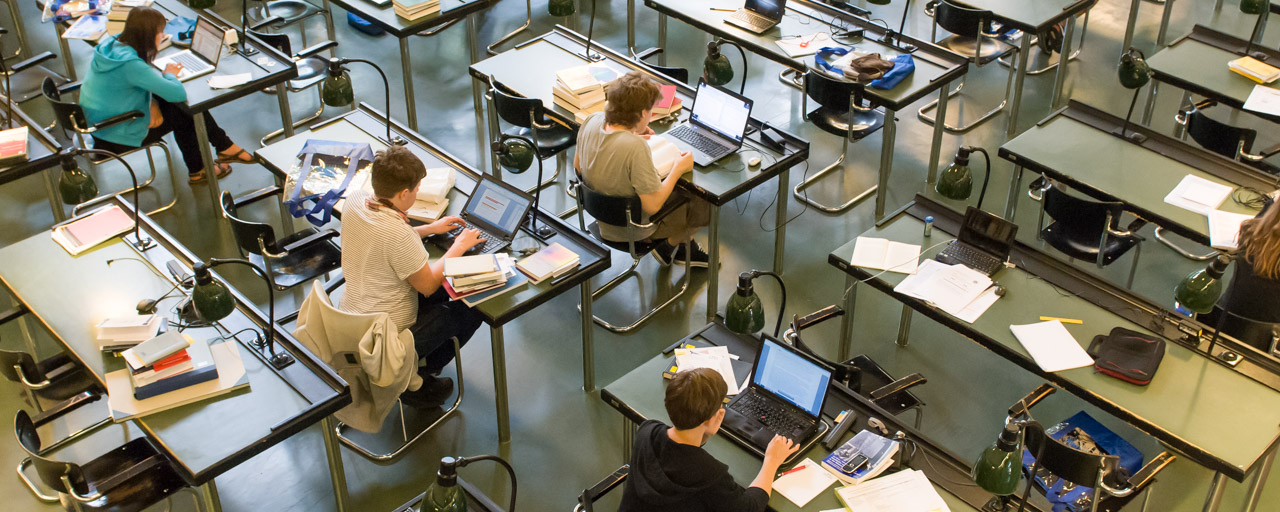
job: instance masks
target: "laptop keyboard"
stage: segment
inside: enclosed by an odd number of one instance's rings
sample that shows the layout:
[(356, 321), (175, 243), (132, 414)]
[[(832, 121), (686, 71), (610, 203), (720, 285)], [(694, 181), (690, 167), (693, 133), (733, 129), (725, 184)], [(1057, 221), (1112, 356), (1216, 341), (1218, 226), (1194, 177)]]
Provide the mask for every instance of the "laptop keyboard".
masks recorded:
[[(493, 253), (505, 248), (508, 244), (499, 237), (479, 228), (474, 228), (479, 230), (481, 238), (486, 239), (483, 243), (475, 246), (471, 249), (467, 251), (468, 255)], [(443, 238), (439, 239), (436, 245), (447, 250), (457, 236), (461, 235), (463, 228), (456, 228), (447, 232)]]
[(941, 262), (951, 264), (959, 263), (990, 276), (998, 272), (1003, 265), (1003, 261), (970, 245), (962, 243), (954, 242), (941, 252), (937, 259)]
[(212, 67), (212, 66), (190, 53), (186, 52), (181, 52), (172, 56), (171, 60), (183, 66), (184, 70), (184, 74), (189, 74), (201, 72)]
[(746, 393), (733, 404), (735, 411), (739, 413), (752, 418), (764, 424), (767, 429), (775, 433), (790, 437), (796, 432), (808, 426), (810, 422), (800, 417), (794, 410), (772, 401), (756, 393)]
[(717, 158), (732, 151), (715, 140), (695, 130), (687, 125), (681, 125), (670, 131), (669, 135), (686, 143), (707, 155), (713, 158)]
[(760, 31), (766, 30), (775, 24), (772, 20), (752, 13), (743, 9), (739, 9), (729, 16), (730, 17), (753, 27)]

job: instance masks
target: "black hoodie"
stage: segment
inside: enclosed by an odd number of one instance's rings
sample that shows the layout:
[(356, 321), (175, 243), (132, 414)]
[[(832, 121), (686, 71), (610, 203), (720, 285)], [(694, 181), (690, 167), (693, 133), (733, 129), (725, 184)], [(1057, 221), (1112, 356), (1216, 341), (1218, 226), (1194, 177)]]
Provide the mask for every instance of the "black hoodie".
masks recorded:
[(734, 481), (726, 465), (716, 459), (700, 447), (684, 445), (671, 440), (667, 435), (668, 426), (657, 420), (647, 420), (639, 427), (633, 447), (630, 471), (626, 481), (619, 512), (717, 512), (762, 512), (766, 510), (769, 497), (763, 490), (753, 487), (745, 489)]

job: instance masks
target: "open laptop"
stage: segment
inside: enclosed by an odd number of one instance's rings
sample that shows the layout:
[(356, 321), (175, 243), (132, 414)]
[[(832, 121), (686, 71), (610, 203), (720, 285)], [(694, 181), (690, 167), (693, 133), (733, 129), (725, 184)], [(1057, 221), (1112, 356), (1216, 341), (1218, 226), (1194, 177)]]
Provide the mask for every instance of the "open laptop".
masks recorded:
[(724, 157), (737, 151), (742, 145), (753, 104), (750, 99), (720, 87), (710, 85), (700, 78), (690, 118), (661, 135), (684, 151), (692, 152), (695, 164), (705, 167)]
[(224, 35), (223, 31), (206, 18), (200, 15), (195, 26), (190, 49), (183, 50), (153, 59), (153, 65), (162, 70), (170, 63), (176, 63), (183, 66), (183, 71), (176, 77), (181, 81), (186, 81), (215, 71), (219, 61), (223, 45)]
[[(509, 246), (532, 207), (533, 199), (526, 193), (506, 183), (492, 179), (490, 175), (482, 175), (475, 188), (468, 199), (460, 216), (467, 223), (467, 227), (479, 230), (486, 241), (470, 250), (466, 254), (487, 254), (499, 251)], [(451, 246), (455, 237), (462, 231), (460, 227), (446, 234), (429, 237), (429, 241), (440, 248), (447, 249)]]
[(1017, 225), (989, 212), (971, 206), (967, 208), (958, 238), (949, 245), (936, 257), (938, 261), (949, 264), (962, 264), (987, 275), (992, 276), (1002, 268), (1010, 253), (1018, 229)]
[(785, 11), (785, 0), (746, 0), (744, 6), (723, 19), (725, 22), (739, 27), (754, 33), (760, 34), (775, 26), (782, 21)]
[(775, 434), (790, 438), (799, 445), (804, 446), (820, 435), (820, 418), (832, 372), (807, 355), (765, 334), (755, 362), (749, 386), (727, 405), (721, 432), (732, 440), (757, 453), (762, 453)]

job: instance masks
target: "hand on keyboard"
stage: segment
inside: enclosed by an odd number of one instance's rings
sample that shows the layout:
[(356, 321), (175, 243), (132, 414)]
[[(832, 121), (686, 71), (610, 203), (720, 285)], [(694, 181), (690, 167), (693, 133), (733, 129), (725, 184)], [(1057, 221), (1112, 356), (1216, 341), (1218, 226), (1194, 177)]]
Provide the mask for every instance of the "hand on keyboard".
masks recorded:
[(465, 252), (473, 247), (486, 241), (485, 239), (481, 238), (481, 234), (479, 230), (458, 228), (462, 232), (455, 235), (452, 247), (460, 248), (462, 252)]
[(769, 443), (765, 451), (764, 457), (766, 465), (773, 463), (775, 468), (783, 462), (789, 456), (798, 450), (799, 444), (786, 437), (779, 435), (775, 435)]
[(163, 72), (165, 74), (171, 74), (175, 76), (179, 76), (183, 70), (183, 66), (178, 63), (172, 62), (165, 65)]

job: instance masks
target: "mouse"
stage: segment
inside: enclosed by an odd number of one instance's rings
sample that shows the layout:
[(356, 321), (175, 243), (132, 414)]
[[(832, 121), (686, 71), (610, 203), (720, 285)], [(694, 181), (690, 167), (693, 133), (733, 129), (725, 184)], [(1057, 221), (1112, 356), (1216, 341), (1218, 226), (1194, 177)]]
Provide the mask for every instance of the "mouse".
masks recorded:
[(1007, 288), (996, 284), (995, 288), (994, 293), (997, 297), (1001, 297), (1005, 296), (1007, 292)]
[(136, 311), (140, 314), (154, 314), (156, 311), (157, 301), (153, 299), (142, 299), (136, 306)]
[(747, 162), (750, 167), (755, 167), (759, 165), (760, 165), (761, 161), (760, 157), (756, 156), (752, 156)]

